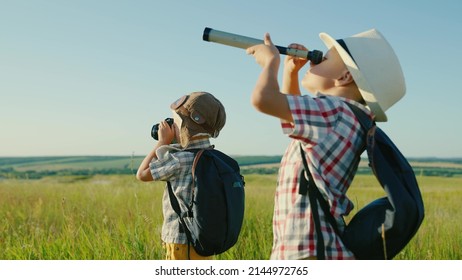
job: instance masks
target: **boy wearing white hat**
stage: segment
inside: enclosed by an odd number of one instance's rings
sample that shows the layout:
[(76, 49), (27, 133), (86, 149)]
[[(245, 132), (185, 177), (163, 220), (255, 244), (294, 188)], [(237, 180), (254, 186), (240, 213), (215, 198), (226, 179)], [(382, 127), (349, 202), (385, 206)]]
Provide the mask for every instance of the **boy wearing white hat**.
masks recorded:
[[(340, 231), (344, 228), (343, 216), (348, 215), (353, 208), (353, 203), (345, 196), (356, 172), (365, 143), (365, 134), (354, 114), (346, 103), (350, 103), (360, 108), (376, 121), (388, 121), (385, 111), (405, 95), (405, 82), (399, 62), (392, 48), (377, 30), (373, 29), (338, 41), (323, 32), (319, 35), (329, 50), (324, 57), (322, 62), (316, 65), (312, 63), (301, 81), (303, 87), (316, 96), (301, 95), (299, 84), (298, 73), (308, 60), (288, 56), (285, 60), (282, 86), (280, 90), (277, 78), (280, 59), (278, 51), (271, 41), (269, 34), (265, 34), (264, 43), (247, 49), (247, 53), (252, 54), (263, 69), (251, 97), (252, 104), (260, 111), (280, 119), (283, 132), (293, 139), (289, 145), (281, 161), (275, 198), (275, 204), (273, 220), (273, 238), (272, 259), (317, 259), (316, 233), (308, 195), (299, 195), (299, 187), (304, 171), (300, 143), (314, 182), (328, 203), (332, 214), (336, 218)], [(354, 255), (344, 244), (324, 216), (320, 209), (319, 214), (324, 244), (324, 255), (326, 259), (355, 259)], [(306, 50), (302, 45), (293, 44), (288, 47)]]
[[(211, 94), (206, 92), (194, 92), (180, 98), (171, 105), (174, 122), (171, 127), (166, 121), (160, 122), (159, 127), (157, 144), (141, 163), (136, 176), (140, 181), (170, 181), (173, 191), (178, 199), (184, 201), (190, 201), (192, 186), (192, 167), (195, 154), (184, 149), (206, 149), (211, 147), (209, 138), (218, 136), (226, 121), (226, 114), (222, 103)], [(166, 252), (166, 259), (172, 260), (189, 259), (199, 260), (212, 258), (198, 255), (192, 246), (188, 246), (187, 236), (180, 228), (179, 218), (171, 205), (167, 188), (165, 188), (162, 201), (164, 221), (162, 227), (162, 238)], [(173, 143), (176, 138), (178, 143)]]

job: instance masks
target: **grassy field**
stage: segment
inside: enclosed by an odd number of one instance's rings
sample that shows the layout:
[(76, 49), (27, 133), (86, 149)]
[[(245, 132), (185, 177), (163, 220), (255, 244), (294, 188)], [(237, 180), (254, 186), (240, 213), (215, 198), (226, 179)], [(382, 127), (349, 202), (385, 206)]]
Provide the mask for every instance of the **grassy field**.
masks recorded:
[[(106, 175), (104, 176), (56, 176), (33, 180), (5, 179), (0, 181), (0, 259), (22, 260), (27, 259), (75, 259), (79, 260), (96, 259), (108, 259), (112, 260), (125, 259), (162, 259), (163, 253), (160, 238), (162, 220), (161, 207), (161, 197), (164, 183), (142, 183), (127, 175)], [(422, 191), (426, 207), (426, 217), (419, 231), (412, 241), (395, 259), (430, 260), (462, 259), (462, 209), (459, 202), (462, 197), (462, 178), (423, 177), (418, 178)], [(268, 259), (270, 253), (272, 240), (272, 228), (271, 224), (276, 175), (246, 175), (246, 215), (240, 238), (235, 247), (221, 255), (216, 259)], [(367, 175), (357, 175), (349, 194), (358, 209), (374, 198), (383, 194), (374, 177)]]

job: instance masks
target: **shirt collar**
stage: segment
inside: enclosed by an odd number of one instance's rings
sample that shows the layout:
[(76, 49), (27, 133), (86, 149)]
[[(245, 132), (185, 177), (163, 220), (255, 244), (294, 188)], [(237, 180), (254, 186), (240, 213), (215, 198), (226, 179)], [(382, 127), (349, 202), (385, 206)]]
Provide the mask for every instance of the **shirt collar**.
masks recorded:
[(325, 97), (328, 98), (337, 98), (343, 101), (354, 105), (358, 107), (362, 110), (368, 115), (369, 115), (372, 119), (374, 115), (373, 114), (368, 108), (368, 106), (366, 106), (358, 102), (351, 99), (346, 98), (337, 96), (333, 96), (324, 94), (320, 92), (318, 92), (314, 95), (319, 98)]
[(199, 149), (212, 147), (211, 146), (209, 138), (202, 138), (204, 139), (200, 139), (190, 140), (188, 146), (184, 148), (186, 149)]

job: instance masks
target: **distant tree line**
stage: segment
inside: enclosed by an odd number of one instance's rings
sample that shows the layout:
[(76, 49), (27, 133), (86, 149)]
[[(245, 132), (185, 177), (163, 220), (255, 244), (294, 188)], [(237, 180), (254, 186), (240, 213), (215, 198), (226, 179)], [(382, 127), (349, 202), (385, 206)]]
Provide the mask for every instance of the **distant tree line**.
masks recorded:
[[(79, 169), (75, 168), (71, 169), (51, 170), (18, 170), (13, 167), (0, 166), (0, 179), (16, 178), (19, 179), (38, 179), (50, 176), (79, 176), (108, 175), (136, 175), (136, 169), (134, 169), (133, 164), (127, 164), (123, 167), (103, 168), (99, 168)], [(415, 176), (428, 176), (451, 177), (462, 177), (462, 168), (444, 167), (414, 167)], [(250, 174), (277, 174), (278, 170), (278, 167), (264, 167), (252, 166), (257, 163), (262, 164), (263, 158), (258, 158), (252, 159), (244, 158), (240, 159), (238, 158), (237, 160), (241, 167), (241, 172), (243, 175)], [(370, 168), (366, 166), (360, 166), (358, 169), (357, 174), (373, 174)], [(280, 157), (275, 157), (273, 158), (265, 157), (266, 163), (274, 163), (279, 161)]]

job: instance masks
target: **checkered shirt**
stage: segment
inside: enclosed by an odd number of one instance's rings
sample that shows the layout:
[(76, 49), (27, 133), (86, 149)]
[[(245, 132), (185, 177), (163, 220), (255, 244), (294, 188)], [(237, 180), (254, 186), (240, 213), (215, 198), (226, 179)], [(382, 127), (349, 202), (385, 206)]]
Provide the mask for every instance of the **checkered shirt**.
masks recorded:
[[(362, 105), (354, 101), (338, 97), (319, 95), (315, 98), (308, 96), (286, 95), (293, 118), (294, 124), (282, 120), (281, 125), (284, 133), (293, 139), (289, 145), (282, 159), (278, 177), (278, 183), (275, 196), (275, 204), (273, 220), (273, 230), (274, 238), (271, 259), (300, 259), (316, 256), (316, 232), (312, 216), (308, 195), (299, 195), (299, 189), (300, 175), (304, 167), (301, 157), (300, 148), (300, 142), (303, 146), (310, 171), (318, 188), (329, 204), (332, 214), (338, 222), (338, 226), (341, 231), (344, 227), (343, 216), (348, 214), (353, 208), (353, 203), (347, 198), (346, 193), (355, 175), (360, 159), (360, 154), (364, 147), (364, 132), (354, 114), (345, 102), (351, 103), (363, 109), (372, 118), (371, 112)], [(354, 259), (353, 253), (346, 248), (331, 226), (324, 217), (322, 209), (318, 206), (321, 224), (321, 229), (325, 246), (325, 259)]]
[[(158, 159), (154, 159), (150, 164), (150, 169), (154, 180), (170, 181), (173, 190), (179, 201), (180, 207), (184, 212), (188, 209), (186, 207), (191, 199), (192, 181), (192, 168), (194, 157), (194, 153), (182, 150), (180, 146), (176, 144), (161, 146), (156, 152)], [(163, 221), (161, 238), (166, 243), (187, 244), (187, 238), (184, 232), (180, 233), (179, 220), (178, 216), (171, 206), (167, 188), (165, 185), (162, 202), (164, 221)], [(201, 139), (199, 140), (193, 140), (189, 142), (188, 149), (210, 148), (210, 144), (209, 139)]]

